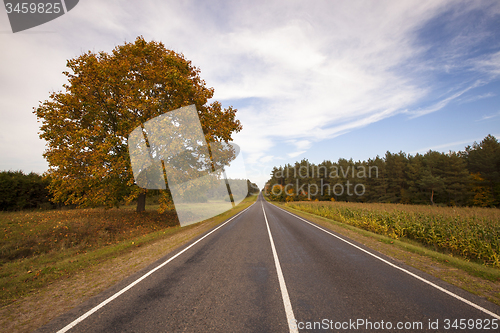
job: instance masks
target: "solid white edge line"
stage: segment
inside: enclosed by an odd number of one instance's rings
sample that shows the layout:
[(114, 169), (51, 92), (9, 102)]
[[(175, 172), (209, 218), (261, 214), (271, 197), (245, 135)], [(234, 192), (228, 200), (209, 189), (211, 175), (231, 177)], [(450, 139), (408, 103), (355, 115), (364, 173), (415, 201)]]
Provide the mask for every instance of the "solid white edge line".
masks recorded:
[(455, 298), (485, 313), (495, 318), (500, 320), (500, 316), (462, 297), (423, 278), (403, 268), (399, 267), (380, 257), (340, 237), (300, 217), (277, 206), (272, 205), (283, 211), (329, 234), (350, 245), (360, 250), (381, 261), (399, 270), (404, 272), (425, 283)]
[(280, 287), (283, 301), (290, 333), (291, 332), (299, 332), (295, 324), (296, 322), (292, 307), (287, 289), (282, 271), (270, 229), (267, 217), (265, 211), (263, 203), (262, 202), (262, 207), (268, 232), (272, 250), (276, 268)]
[(85, 313), (63, 328), (56, 332), (58, 333), (62, 333), (66, 332), (100, 309), (136, 285), (147, 277), (167, 264), (188, 250), (199, 242), (228, 223), (232, 220), (240, 215), (253, 206), (253, 204), (248, 207), (222, 224), (205, 235), (166, 261), (150, 271), (130, 284), (116, 293), (99, 304)]

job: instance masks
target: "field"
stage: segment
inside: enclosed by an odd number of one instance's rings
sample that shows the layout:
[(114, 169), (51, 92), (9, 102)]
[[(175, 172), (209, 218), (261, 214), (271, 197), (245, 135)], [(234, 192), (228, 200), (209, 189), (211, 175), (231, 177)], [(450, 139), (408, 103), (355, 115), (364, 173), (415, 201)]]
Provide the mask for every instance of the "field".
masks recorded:
[(468, 260), (476, 261), (500, 269), (500, 210), (492, 208), (442, 207), (393, 204), (376, 204), (337, 202), (289, 202), (286, 206), (327, 218), (335, 220), (396, 239), (410, 239), (433, 248), (438, 251), (458, 256)]
[(160, 231), (165, 232), (178, 224), (175, 212), (168, 212), (161, 215), (151, 210), (137, 214), (131, 207), (127, 209), (88, 209), (22, 212), (0, 212), (0, 305), (7, 304), (35, 289), (43, 287), (55, 279), (70, 275), (76, 271), (119, 252), (148, 241), (148, 236)]

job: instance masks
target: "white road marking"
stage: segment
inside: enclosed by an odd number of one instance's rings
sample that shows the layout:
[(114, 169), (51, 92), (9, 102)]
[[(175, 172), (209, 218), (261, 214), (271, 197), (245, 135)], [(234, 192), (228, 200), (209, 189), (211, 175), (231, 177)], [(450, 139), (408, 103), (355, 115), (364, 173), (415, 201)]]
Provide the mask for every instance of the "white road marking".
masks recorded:
[(166, 265), (173, 260), (188, 250), (199, 242), (228, 223), (232, 220), (240, 215), (250, 208), (253, 204), (248, 207), (219, 226), (178, 253), (160, 265), (153, 269), (147, 273), (124, 288), (119, 291), (96, 306), (57, 332), (58, 333), (62, 333), (66, 332), (103, 307), (136, 285), (147, 277)]
[(281, 268), (277, 253), (272, 236), (267, 218), (264, 207), (262, 202), (262, 207), (269, 236), (274, 259), (278, 277), (280, 287), (287, 319), (288, 324), (290, 332), (299, 332), (295, 324), (296, 322), (292, 307), (287, 289), (284, 278)]
[(310, 222), (302, 218), (279, 207), (275, 206), (279, 209), (319, 229), (326, 233), (331, 235), (348, 244), (383, 262), (399, 270), (404, 272), (425, 283), (455, 298), (485, 313), (495, 318), (500, 320), (500, 316), (462, 297), (423, 278), (407, 270), (397, 266), (386, 260), (356, 245)]

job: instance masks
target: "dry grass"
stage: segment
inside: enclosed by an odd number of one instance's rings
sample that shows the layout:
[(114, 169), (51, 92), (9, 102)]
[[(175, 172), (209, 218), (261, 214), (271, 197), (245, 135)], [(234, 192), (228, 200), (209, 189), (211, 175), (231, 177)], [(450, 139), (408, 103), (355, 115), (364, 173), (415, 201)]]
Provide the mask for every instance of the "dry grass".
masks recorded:
[(114, 253), (122, 251), (132, 246), (148, 242), (153, 237), (154, 233), (163, 232), (178, 225), (177, 217), (173, 211), (162, 214), (152, 211), (137, 213), (131, 209), (97, 209), (88, 209), (29, 212), (0, 212), (0, 305), (5, 305), (35, 290), (43, 287), (52, 281), (69, 275), (97, 261), (103, 260)]
[(0, 264), (17, 259), (21, 259), (56, 251), (62, 251), (68, 249), (75, 249), (76, 253), (116, 243), (129, 238), (147, 234), (164, 228), (178, 225), (175, 212), (171, 211), (164, 214), (159, 214), (154, 211), (147, 211), (139, 214), (130, 209), (99, 209), (88, 209), (66, 210), (31, 212), (0, 212)]

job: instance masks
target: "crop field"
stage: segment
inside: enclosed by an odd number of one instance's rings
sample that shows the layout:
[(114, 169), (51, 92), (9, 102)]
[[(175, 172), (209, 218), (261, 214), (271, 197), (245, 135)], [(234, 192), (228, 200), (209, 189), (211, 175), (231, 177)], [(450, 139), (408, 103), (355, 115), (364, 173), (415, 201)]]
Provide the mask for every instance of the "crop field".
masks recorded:
[(51, 252), (69, 249), (79, 252), (119, 242), (123, 240), (147, 234), (177, 224), (175, 213), (161, 215), (153, 211), (148, 211), (140, 214), (128, 209), (80, 209), (76, 210), (66, 210), (38, 212), (0, 212), (0, 265), (12, 260), (26, 258)]
[(433, 247), (438, 251), (462, 257), (469, 260), (478, 261), (486, 265), (500, 268), (500, 210), (495, 208), (443, 207), (391, 204), (334, 202), (290, 202), (285, 206), (327, 218), (335, 220), (396, 239), (404, 238), (414, 240), (425, 245)]

